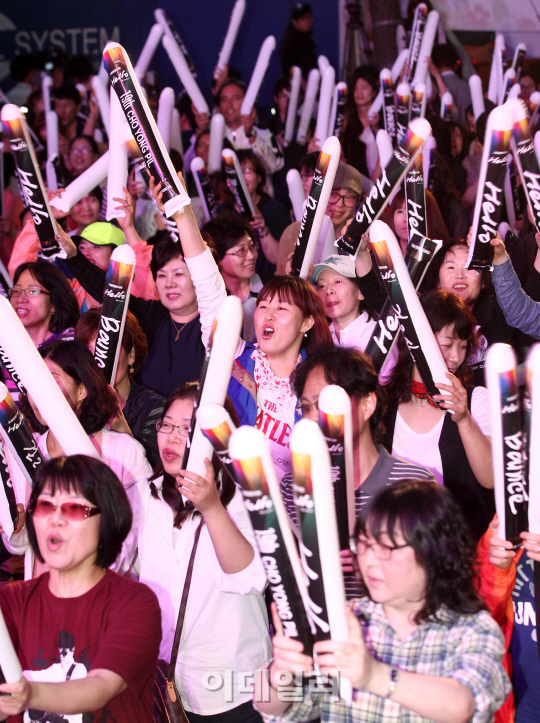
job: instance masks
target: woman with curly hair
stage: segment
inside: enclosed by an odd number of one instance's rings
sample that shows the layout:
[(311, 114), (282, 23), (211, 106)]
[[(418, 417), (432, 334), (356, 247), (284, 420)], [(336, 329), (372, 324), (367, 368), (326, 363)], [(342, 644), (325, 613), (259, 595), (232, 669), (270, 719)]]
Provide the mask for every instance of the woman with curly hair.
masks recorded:
[(484, 366), (488, 346), (498, 342), (515, 345), (519, 338), (516, 331), (507, 322), (496, 297), (489, 268), (480, 272), (466, 267), (469, 249), (466, 241), (462, 239), (453, 239), (443, 245), (430, 264), (420, 291), (426, 291), (437, 288), (457, 295), (465, 302), (475, 320), (478, 339), (478, 349), (467, 360), (474, 374), (474, 383), (478, 385), (484, 384)]
[(421, 464), (431, 470), (440, 484), (448, 488), (461, 508), (476, 542), (486, 530), (493, 511), (492, 506), (487, 513), (486, 504), (493, 504), (493, 471), (491, 461), (491, 429), (489, 401), (486, 388), (469, 386), (469, 370), (466, 361), (476, 349), (475, 321), (464, 302), (456, 294), (435, 290), (423, 295), (421, 302), (448, 367), (447, 380), (434, 380), (441, 393), (430, 399), (402, 335), (398, 341), (399, 357), (387, 387), (389, 402), (386, 418), (386, 436), (383, 443), (390, 452), (411, 462)]
[(350, 639), (345, 642), (328, 640), (316, 642), (317, 662), (322, 673), (339, 675), (350, 681), (354, 690), (351, 703), (344, 702), (323, 689), (315, 689), (293, 698), (280, 694), (284, 671), (300, 674), (313, 669), (313, 658), (304, 654), (301, 643), (283, 635), (283, 629), (274, 607), (273, 618), (277, 633), (273, 639), (273, 658), (267, 666), (268, 696), (262, 697), (261, 682), (255, 689), (254, 706), (265, 715), (265, 721), (306, 721), (320, 717), (321, 722), (401, 720), (405, 721), (436, 720), (440, 723), (463, 721), (490, 722), (512, 688), (501, 662), (505, 647), (501, 631), (478, 597), (475, 589), (474, 552), (462, 515), (450, 494), (435, 483), (406, 479), (380, 491), (358, 520), (353, 541), (360, 574), (367, 590), (366, 597), (354, 600), (347, 612)]
[[(38, 349), (47, 366), (93, 444), (103, 462), (109, 466), (117, 476), (130, 497), (137, 481), (152, 472), (141, 444), (129, 435), (109, 429), (109, 423), (121, 414), (115, 393), (108, 385), (102, 373), (97, 366), (91, 353), (82, 342), (75, 341), (65, 342), (60, 341), (44, 345)], [(64, 452), (30, 395), (21, 398), (21, 408), (29, 422), (42, 455), (46, 460), (63, 456)], [(28, 553), (25, 562), (25, 579), (43, 572), (38, 563), (33, 567), (26, 531), (23, 527), (25, 516), (20, 514), (16, 531), (9, 540), (3, 535), (5, 546), (14, 554)], [(7, 452), (10, 470), (18, 502), (27, 504), (32, 489)], [(129, 568), (129, 561), (122, 560), (119, 565)]]

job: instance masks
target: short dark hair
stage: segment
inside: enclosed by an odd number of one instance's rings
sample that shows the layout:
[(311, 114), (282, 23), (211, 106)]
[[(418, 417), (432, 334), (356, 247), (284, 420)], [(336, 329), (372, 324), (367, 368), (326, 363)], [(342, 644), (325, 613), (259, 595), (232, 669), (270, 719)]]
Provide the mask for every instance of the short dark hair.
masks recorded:
[(462, 615), (474, 615), (485, 608), (476, 591), (475, 548), (461, 511), (449, 491), (434, 482), (414, 480), (403, 480), (384, 488), (371, 500), (361, 513), (356, 525), (355, 537), (361, 534), (379, 541), (384, 533), (394, 545), (398, 544), (396, 534), (399, 530), (405, 542), (413, 548), (418, 563), (426, 573), (426, 584), (424, 605), (415, 616), (415, 623), (438, 620), (440, 611), (445, 608), (454, 613)]
[(342, 387), (350, 397), (360, 400), (372, 393), (376, 395), (377, 401), (376, 408), (369, 420), (371, 433), (374, 441), (379, 441), (384, 433), (383, 419), (386, 407), (386, 393), (383, 387), (379, 384), (378, 376), (371, 359), (364, 353), (352, 348), (345, 348), (334, 346), (313, 351), (296, 367), (291, 377), (291, 387), (298, 398), (302, 396), (307, 378), (311, 372), (318, 368), (322, 369), (327, 382)]
[[(94, 138), (92, 136), (81, 134), (76, 136), (69, 142), (69, 150), (71, 150), (73, 145), (76, 141), (80, 139), (84, 139), (88, 143), (91, 148), (92, 152), (97, 156), (99, 155), (99, 151), (98, 146)], [(91, 195), (90, 193), (86, 195)]]
[(91, 62), (88, 56), (84, 55), (75, 55), (69, 59), (66, 70), (67, 76), (75, 82), (85, 82), (95, 73)]
[[(161, 460), (150, 479), (150, 488), (152, 496), (156, 499), (160, 498), (154, 481), (163, 475), (162, 492), (163, 500), (171, 507), (174, 513), (174, 527), (181, 527), (185, 519), (192, 513), (196, 515), (200, 514), (191, 501), (185, 502), (177, 487), (176, 480), (173, 476), (165, 472)], [(175, 390), (166, 401), (161, 416), (162, 421), (173, 403), (178, 400), (190, 399), (195, 403), (198, 392), (198, 382), (188, 382)], [(221, 484), (218, 484), (222, 504), (225, 508), (234, 497), (236, 486), (228, 473), (224, 473)], [(228, 395), (223, 406), (229, 414), (233, 423), (237, 428), (240, 424), (237, 413), (233, 404)], [(212, 459), (217, 481), (221, 463), (214, 452)]]
[[(426, 292), (431, 289), (438, 288), (440, 271), (441, 267), (445, 261), (447, 254), (453, 252), (455, 248), (463, 248), (468, 251), (469, 247), (465, 239), (454, 238), (446, 241), (435, 255), (427, 270), (421, 289)], [(477, 301), (485, 297), (495, 297), (495, 292), (489, 268), (480, 271), (482, 278), (482, 289)]]
[(97, 555), (95, 563), (96, 567), (107, 569), (114, 563), (131, 528), (132, 522), (132, 510), (125, 491), (117, 476), (108, 465), (98, 459), (83, 455), (70, 455), (72, 456), (54, 458), (37, 468), (27, 510), (26, 524), (31, 548), (40, 562), (44, 561), (38, 545), (33, 519), (33, 511), (40, 493), (48, 486), (53, 496), (57, 490), (72, 491), (78, 493), (101, 511)]
[(436, 68), (448, 67), (453, 69), (458, 63), (459, 59), (458, 53), (452, 45), (448, 43), (441, 44), (437, 44), (433, 47), (431, 57)]
[(290, 79), (286, 77), (280, 77), (275, 81), (272, 91), (272, 96), (274, 97), (278, 95), (281, 91), (285, 90), (290, 91)]
[[(121, 344), (128, 356), (133, 349), (135, 352), (135, 359), (133, 363), (133, 374), (136, 374), (141, 368), (147, 354), (148, 346), (146, 337), (136, 317), (132, 312), (128, 310), (126, 316), (122, 340)], [(98, 331), (102, 308), (101, 306), (91, 308), (81, 315), (76, 325), (75, 332), (75, 340), (79, 341), (88, 346), (91, 340), (96, 336)]]
[(259, 157), (250, 149), (240, 149), (235, 152), (241, 167), (244, 162), (249, 161), (252, 163), (255, 172), (260, 178), (257, 184), (256, 191), (259, 194), (263, 194), (266, 183), (267, 174), (263, 164)]
[(168, 263), (172, 260), (178, 258), (184, 259), (183, 249), (182, 248), (181, 243), (173, 241), (171, 237), (167, 235), (160, 240), (159, 243), (154, 244), (152, 252), (152, 257), (150, 267), (154, 281), (156, 280), (158, 271), (160, 270)]
[[(87, 435), (94, 434), (103, 429), (109, 420), (117, 415), (119, 411), (117, 397), (108, 384), (102, 372), (98, 367), (90, 351), (83, 343), (73, 340), (50, 342), (42, 345), (38, 350), (43, 359), (49, 359), (57, 365), (78, 384), (83, 384), (88, 394), (82, 402), (77, 414), (82, 427)], [(29, 403), (27, 397), (21, 397), (21, 409), (28, 418), (33, 430), (42, 433), (48, 428), (40, 424), (35, 416)]]
[(17, 83), (25, 80), (31, 70), (35, 70), (40, 66), (34, 54), (25, 53), (25, 54), (16, 55), (10, 63), (10, 72), (13, 78)]
[(72, 100), (76, 106), (79, 106), (81, 102), (81, 97), (79, 92), (75, 86), (66, 84), (54, 90), (54, 99), (65, 99)]
[(245, 94), (247, 90), (247, 84), (243, 81), (239, 79), (230, 77), (224, 81), (215, 97), (215, 102), (216, 106), (219, 106), (222, 92), (226, 87), (233, 85), (237, 87)]
[(216, 261), (220, 262), (224, 257), (227, 251), (236, 246), (243, 237), (247, 234), (250, 239), (254, 240), (254, 230), (246, 218), (231, 210), (227, 210), (217, 215), (201, 227), (201, 234), (206, 241), (209, 242), (215, 251)]
[(49, 331), (56, 333), (62, 332), (69, 328), (74, 327), (79, 317), (79, 306), (75, 295), (65, 275), (50, 262), (39, 259), (34, 262), (26, 262), (17, 267), (13, 281), (15, 285), (24, 271), (29, 271), (39, 284), (49, 292), (54, 311), (49, 324)]
[(319, 156), (319, 152), (316, 151), (308, 154), (302, 157), (298, 163), (298, 169), (300, 172), (304, 169), (314, 173), (318, 160)]

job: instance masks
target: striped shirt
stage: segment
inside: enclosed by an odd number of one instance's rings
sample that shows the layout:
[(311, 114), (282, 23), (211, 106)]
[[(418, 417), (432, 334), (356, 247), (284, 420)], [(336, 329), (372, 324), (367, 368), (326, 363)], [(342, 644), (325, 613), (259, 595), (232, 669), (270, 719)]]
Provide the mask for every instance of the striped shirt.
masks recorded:
[[(469, 616), (441, 610), (437, 613), (441, 620), (421, 623), (404, 641), (400, 639), (386, 618), (382, 605), (365, 598), (351, 602), (353, 610), (360, 620), (366, 645), (370, 653), (375, 659), (399, 669), (456, 680), (470, 690), (475, 706), (472, 723), (489, 723), (510, 692), (511, 685), (501, 663), (505, 648), (503, 636), (497, 624), (485, 610)], [(316, 720), (319, 716), (322, 723), (425, 723), (429, 720), (401, 706), (390, 698), (384, 698), (363, 690), (354, 690), (352, 705), (348, 705), (342, 700), (332, 700), (332, 696), (312, 686), (302, 688), (289, 688), (297, 694), (285, 699), (294, 701), (286, 712), (278, 716), (262, 715), (266, 723)]]
[[(377, 445), (379, 457), (375, 465), (361, 486), (355, 489), (355, 510), (357, 519), (363, 509), (377, 492), (383, 488), (405, 479), (415, 479), (431, 481), (435, 481), (433, 474), (427, 469), (393, 456), (381, 445)], [(298, 521), (293, 491), (293, 474), (286, 474), (282, 479), (280, 485), (282, 495), (287, 512), (295, 527), (297, 527)], [(348, 601), (365, 593), (361, 582), (354, 573), (344, 573), (345, 590)]]

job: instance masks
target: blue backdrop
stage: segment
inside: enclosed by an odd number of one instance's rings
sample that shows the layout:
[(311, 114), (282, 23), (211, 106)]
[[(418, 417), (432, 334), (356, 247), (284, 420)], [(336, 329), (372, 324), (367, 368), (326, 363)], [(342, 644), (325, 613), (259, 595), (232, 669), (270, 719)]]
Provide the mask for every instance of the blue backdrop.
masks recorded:
[[(167, 0), (84, 0), (50, 0), (35, 2), (23, 1), (4, 8), (7, 12), (0, 13), (0, 80), (5, 91), (13, 84), (9, 75), (9, 62), (16, 54), (56, 48), (63, 49), (72, 54), (88, 53), (95, 62), (99, 62), (101, 48), (109, 38), (119, 41), (127, 50), (134, 64), (154, 21), (153, 12), (157, 6), (166, 10), (177, 28), (195, 64), (201, 89), (208, 98), (212, 75), (228, 24), (234, 0), (205, 0), (182, 2)], [(248, 82), (262, 42), (270, 34), (275, 35), (277, 44), (259, 101), (264, 105), (271, 103), (271, 90), (273, 83), (281, 74), (279, 58), (279, 44), (295, 3), (288, 0), (247, 0), (247, 6), (237, 42), (232, 54), (230, 64), (241, 72), (243, 78)], [(326, 55), (334, 67), (338, 70), (338, 0), (311, 0), (315, 19), (314, 32), (318, 53)], [(160, 87), (171, 85), (177, 92), (182, 87), (161, 45), (150, 67), (158, 72)]]

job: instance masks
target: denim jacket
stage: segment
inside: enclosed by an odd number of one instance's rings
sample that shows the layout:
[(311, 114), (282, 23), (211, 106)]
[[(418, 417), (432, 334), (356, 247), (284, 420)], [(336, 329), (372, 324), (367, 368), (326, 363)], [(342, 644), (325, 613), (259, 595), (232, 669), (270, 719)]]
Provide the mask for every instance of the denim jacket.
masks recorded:
[(502, 264), (494, 266), (492, 276), (498, 301), (509, 324), (536, 339), (540, 339), (540, 303), (532, 300), (523, 290), (510, 260)]

